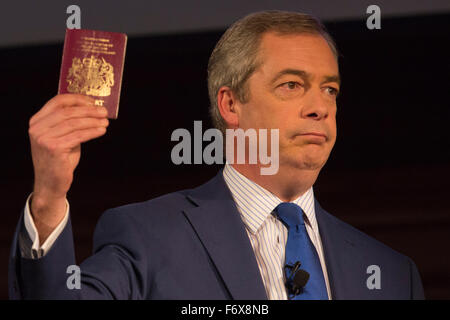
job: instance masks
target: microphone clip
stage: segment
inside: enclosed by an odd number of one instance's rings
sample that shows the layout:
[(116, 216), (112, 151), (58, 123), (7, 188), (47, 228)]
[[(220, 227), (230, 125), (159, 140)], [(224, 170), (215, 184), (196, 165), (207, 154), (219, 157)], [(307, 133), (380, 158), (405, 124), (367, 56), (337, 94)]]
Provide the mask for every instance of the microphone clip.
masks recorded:
[(300, 269), (301, 263), (299, 260), (292, 265), (287, 264), (285, 265), (286, 283), (289, 293), (295, 296), (301, 293), (303, 290), (310, 277), (309, 273), (302, 269)]

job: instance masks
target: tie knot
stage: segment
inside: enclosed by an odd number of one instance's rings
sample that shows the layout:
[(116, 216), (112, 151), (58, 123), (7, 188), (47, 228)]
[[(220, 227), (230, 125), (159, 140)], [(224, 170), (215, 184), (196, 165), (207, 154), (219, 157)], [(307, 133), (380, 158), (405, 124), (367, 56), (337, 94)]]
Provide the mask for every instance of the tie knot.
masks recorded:
[(279, 219), (289, 227), (300, 225), (304, 224), (303, 213), (303, 209), (302, 211), (301, 207), (296, 204), (287, 202), (283, 202), (278, 205), (275, 209), (278, 215)]

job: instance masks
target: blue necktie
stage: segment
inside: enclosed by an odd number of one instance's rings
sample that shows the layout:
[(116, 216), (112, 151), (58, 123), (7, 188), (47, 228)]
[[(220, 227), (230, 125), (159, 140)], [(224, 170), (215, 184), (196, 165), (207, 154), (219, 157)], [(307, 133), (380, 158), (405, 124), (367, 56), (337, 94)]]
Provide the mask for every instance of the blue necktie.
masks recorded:
[[(328, 299), (327, 291), (319, 258), (316, 250), (309, 237), (304, 222), (303, 215), (303, 211), (297, 204), (284, 202), (279, 204), (275, 209), (279, 219), (283, 222), (288, 229), (288, 238), (285, 251), (285, 270), (289, 299), (300, 300), (324, 300)], [(310, 276), (308, 281), (301, 292), (297, 295), (290, 290), (291, 286), (289, 284), (293, 277), (291, 273), (292, 268), (298, 260), (301, 264), (300, 269), (307, 271)]]

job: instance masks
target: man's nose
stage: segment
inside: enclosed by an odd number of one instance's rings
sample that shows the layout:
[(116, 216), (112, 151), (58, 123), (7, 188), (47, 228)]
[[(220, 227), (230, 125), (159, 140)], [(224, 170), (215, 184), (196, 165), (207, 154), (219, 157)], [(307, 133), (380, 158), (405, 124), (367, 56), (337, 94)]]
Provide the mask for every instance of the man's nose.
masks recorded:
[(301, 116), (304, 118), (308, 118), (316, 120), (321, 120), (327, 118), (329, 113), (329, 106), (330, 102), (326, 100), (326, 99), (320, 89), (311, 89), (304, 97), (304, 101), (303, 106), (301, 112)]

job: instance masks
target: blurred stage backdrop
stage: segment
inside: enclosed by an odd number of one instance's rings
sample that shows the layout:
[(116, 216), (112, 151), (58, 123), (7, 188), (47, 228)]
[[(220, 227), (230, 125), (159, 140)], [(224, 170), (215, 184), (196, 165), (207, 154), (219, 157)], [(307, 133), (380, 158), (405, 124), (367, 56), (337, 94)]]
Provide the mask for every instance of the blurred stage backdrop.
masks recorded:
[[(384, 1), (378, 1), (382, 15), (381, 30), (367, 30), (366, 23), (368, 2), (344, 1), (339, 8), (325, 6), (323, 1), (299, 3), (283, 1), (276, 5), (246, 4), (243, 8), (236, 2), (228, 7), (210, 2), (196, 11), (194, 7), (184, 8), (185, 28), (181, 25), (177, 15), (146, 8), (143, 1), (137, 1), (136, 7), (115, 8), (116, 15), (98, 17), (93, 4), (81, 1), (82, 28), (129, 33), (118, 120), (111, 121), (106, 137), (82, 145), (82, 155), (69, 196), (78, 264), (91, 254), (94, 227), (102, 212), (108, 208), (145, 200), (170, 192), (199, 185), (214, 176), (221, 166), (172, 164), (170, 154), (175, 143), (170, 140), (172, 130), (185, 127), (193, 134), (193, 120), (203, 120), (203, 130), (210, 126), (206, 80), (206, 69), (209, 55), (226, 26), (249, 12), (267, 9), (287, 9), (311, 13), (323, 19), (336, 41), (341, 54), (340, 67), (343, 83), (338, 105), (338, 139), (331, 156), (315, 185), (315, 195), (326, 210), (414, 260), (420, 270), (427, 299), (450, 299), (450, 151), (450, 101), (449, 96), (450, 52), (448, 44), (450, 37), (450, 9), (448, 4), (438, 1), (425, 4), (412, 1), (398, 1), (404, 4), (400, 9)], [(57, 90), (67, 7), (70, 3), (64, 0), (56, 8), (48, 6), (48, 12), (35, 7), (19, 11), (20, 3), (1, 12), (10, 22), (20, 17), (11, 33), (2, 25), (0, 44), (0, 93), (2, 108), (0, 175), (1, 212), (0, 247), (0, 299), (7, 299), (7, 263), (13, 233), (27, 197), (32, 190), (33, 173), (28, 136), (28, 120)], [(30, 23), (28, 31), (21, 25), (28, 19), (35, 19), (31, 11), (42, 15), (43, 25)], [(182, 7), (172, 4), (175, 12), (183, 11)], [(167, 19), (156, 17), (167, 13)]]

